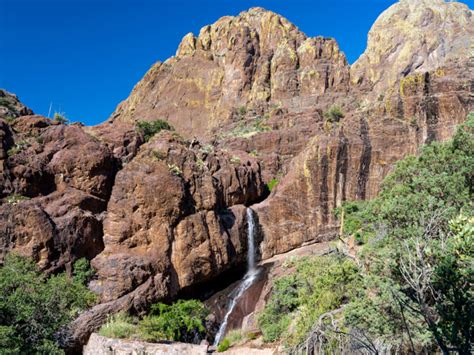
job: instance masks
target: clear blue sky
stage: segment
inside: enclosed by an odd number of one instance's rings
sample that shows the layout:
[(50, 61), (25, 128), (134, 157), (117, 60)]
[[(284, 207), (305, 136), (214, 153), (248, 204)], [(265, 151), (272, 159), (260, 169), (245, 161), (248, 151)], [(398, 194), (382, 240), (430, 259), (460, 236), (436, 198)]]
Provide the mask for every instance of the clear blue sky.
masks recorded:
[[(286, 17), (309, 36), (321, 35), (335, 38), (352, 64), (365, 49), (367, 33), (377, 16), (396, 0), (196, 0), (192, 1), (168, 0), (0, 0), (0, 87), (17, 94), (22, 101), (37, 113), (46, 115), (52, 101), (53, 111), (62, 111), (71, 121), (81, 121), (89, 125), (99, 123), (107, 119), (118, 103), (127, 97), (134, 85), (154, 62), (173, 56), (182, 37), (189, 32), (197, 33), (202, 26), (212, 23), (223, 15), (234, 15), (253, 6), (260, 6), (276, 12)], [(467, 4), (472, 8), (474, 0), (465, 0)]]

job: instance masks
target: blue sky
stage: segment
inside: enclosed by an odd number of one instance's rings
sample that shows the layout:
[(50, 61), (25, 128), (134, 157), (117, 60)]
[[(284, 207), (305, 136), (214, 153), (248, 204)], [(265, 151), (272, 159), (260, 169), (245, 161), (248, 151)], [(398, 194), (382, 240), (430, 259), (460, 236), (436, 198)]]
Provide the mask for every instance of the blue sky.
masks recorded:
[[(286, 17), (309, 36), (321, 35), (335, 38), (352, 64), (365, 49), (368, 31), (379, 14), (396, 0), (196, 0), (192, 1), (168, 0), (0, 0), (0, 87), (17, 94), (22, 101), (37, 113), (46, 115), (51, 102), (55, 111), (64, 112), (69, 119), (90, 125), (99, 123), (107, 119), (118, 103), (127, 97), (134, 85), (154, 62), (173, 56), (182, 37), (189, 32), (197, 33), (202, 26), (212, 23), (223, 15), (234, 15), (253, 6), (260, 6), (276, 12)], [(467, 4), (473, 9), (474, 0), (466, 0)]]

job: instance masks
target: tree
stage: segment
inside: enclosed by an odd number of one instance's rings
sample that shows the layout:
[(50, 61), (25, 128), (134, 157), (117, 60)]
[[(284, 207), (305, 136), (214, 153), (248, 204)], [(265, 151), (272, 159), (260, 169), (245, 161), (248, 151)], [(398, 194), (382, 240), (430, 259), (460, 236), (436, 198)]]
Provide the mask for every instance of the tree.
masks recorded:
[(29, 259), (13, 254), (9, 254), (5, 257), (4, 264), (0, 268), (0, 348), (6, 353), (43, 353), (54, 354), (63, 352), (59, 347), (59, 331), (65, 327), (83, 310), (91, 306), (95, 301), (95, 297), (81, 281), (68, 278), (64, 273), (52, 276), (48, 278), (38, 270), (35, 264)]
[(367, 291), (348, 305), (345, 316), (349, 326), (367, 331), (373, 337), (384, 343), (393, 343), (402, 351), (420, 352), (429, 350), (434, 343), (445, 353), (453, 351), (463, 354), (471, 352), (473, 301), (472, 287), (473, 279), (473, 254), (472, 245), (473, 237), (472, 216), (473, 212), (474, 134), (474, 116), (470, 115), (466, 123), (460, 126), (451, 141), (444, 143), (433, 143), (423, 148), (419, 156), (406, 158), (398, 163), (393, 173), (384, 180), (381, 193), (375, 200), (368, 203), (351, 204), (345, 205), (346, 218), (350, 225), (345, 230), (360, 235), (365, 244), (360, 255), (363, 275)]

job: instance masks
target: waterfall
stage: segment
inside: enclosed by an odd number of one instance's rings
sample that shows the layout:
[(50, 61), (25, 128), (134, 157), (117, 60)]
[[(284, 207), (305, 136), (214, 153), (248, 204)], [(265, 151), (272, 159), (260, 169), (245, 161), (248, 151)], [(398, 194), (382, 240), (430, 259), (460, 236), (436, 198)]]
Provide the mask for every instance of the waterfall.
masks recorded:
[(255, 269), (255, 240), (254, 235), (255, 223), (252, 209), (248, 208), (247, 207), (246, 212), (248, 227), (248, 233), (247, 239), (248, 243), (247, 262), (247, 272), (249, 272)]
[(248, 244), (247, 263), (247, 271), (241, 283), (234, 293), (234, 295), (230, 303), (227, 313), (226, 313), (215, 338), (214, 346), (218, 345), (225, 333), (229, 317), (237, 304), (238, 301), (249, 287), (253, 284), (258, 275), (258, 269), (254, 266), (256, 265), (254, 232), (255, 228), (255, 224), (253, 212), (250, 208), (247, 208), (246, 212), (248, 227), (247, 240)]

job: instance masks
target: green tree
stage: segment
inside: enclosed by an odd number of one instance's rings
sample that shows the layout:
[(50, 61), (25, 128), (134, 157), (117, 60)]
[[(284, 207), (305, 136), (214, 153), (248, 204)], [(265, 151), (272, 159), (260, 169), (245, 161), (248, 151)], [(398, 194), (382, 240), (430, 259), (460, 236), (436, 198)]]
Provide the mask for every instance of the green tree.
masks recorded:
[(95, 301), (95, 297), (84, 284), (77, 280), (70, 279), (64, 274), (55, 275), (48, 278), (40, 272), (32, 261), (14, 254), (9, 254), (5, 257), (4, 264), (0, 268), (0, 345), (4, 353), (62, 353), (58, 345), (59, 337), (58, 332), (62, 329), (82, 311), (92, 305)]
[[(348, 325), (365, 331), (380, 341), (397, 346), (399, 351), (428, 352), (435, 343), (443, 352), (456, 351), (463, 354), (471, 351), (472, 315), (474, 311), (472, 303), (472, 247), (472, 226), (469, 222), (473, 212), (474, 132), (474, 116), (470, 115), (466, 123), (460, 126), (452, 140), (444, 143), (433, 143), (423, 148), (419, 157), (409, 157), (399, 162), (394, 171), (384, 181), (381, 192), (376, 199), (367, 203), (349, 204), (345, 206), (347, 224), (343, 230), (366, 241), (361, 253), (361, 262), (366, 290), (346, 308), (345, 316)], [(470, 217), (456, 217), (465, 213)]]
[(339, 106), (333, 105), (335, 106), (331, 106), (328, 110), (323, 113), (324, 118), (329, 122), (333, 123), (338, 122), (343, 118), (344, 118), (344, 114)]

